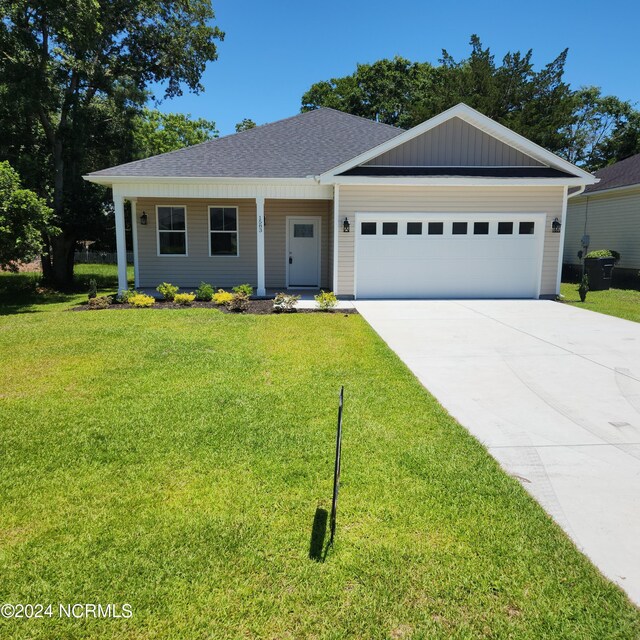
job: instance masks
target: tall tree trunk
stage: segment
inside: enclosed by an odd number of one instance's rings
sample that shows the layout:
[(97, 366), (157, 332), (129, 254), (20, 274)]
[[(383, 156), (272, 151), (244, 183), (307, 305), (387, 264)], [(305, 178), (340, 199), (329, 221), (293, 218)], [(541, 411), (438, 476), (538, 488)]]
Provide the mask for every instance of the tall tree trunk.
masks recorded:
[(49, 271), (50, 275), (49, 280), (56, 288), (63, 290), (68, 290), (72, 288), (73, 284), (74, 257), (76, 245), (76, 238), (64, 231), (56, 237), (51, 238), (49, 255), (50, 267)]

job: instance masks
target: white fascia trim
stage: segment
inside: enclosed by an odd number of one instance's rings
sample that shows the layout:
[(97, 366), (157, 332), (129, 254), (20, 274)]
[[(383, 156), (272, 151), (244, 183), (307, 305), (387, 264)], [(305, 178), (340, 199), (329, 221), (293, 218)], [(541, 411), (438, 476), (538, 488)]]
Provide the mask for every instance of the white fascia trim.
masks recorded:
[(106, 185), (123, 184), (144, 184), (163, 183), (186, 184), (263, 184), (292, 185), (296, 186), (303, 185), (313, 185), (318, 184), (317, 180), (313, 177), (301, 178), (260, 178), (238, 177), (170, 177), (148, 176), (94, 176), (90, 174), (82, 176), (84, 180), (98, 184)]
[(324, 184), (368, 186), (372, 185), (387, 186), (461, 186), (478, 187), (501, 186), (505, 187), (514, 186), (583, 186), (586, 182), (581, 178), (479, 178), (457, 177), (444, 178), (438, 177), (433, 178), (429, 177), (396, 177), (390, 178), (347, 176), (338, 176), (327, 180)]
[(563, 170), (570, 172), (577, 177), (581, 177), (583, 183), (593, 184), (597, 181), (594, 176), (495, 121), (463, 103), (460, 103), (399, 135), (379, 145), (324, 173), (320, 177), (321, 185), (327, 179), (368, 161), (430, 130), (455, 117), (459, 117), (467, 122), (504, 142), (513, 146), (524, 153), (537, 160)]

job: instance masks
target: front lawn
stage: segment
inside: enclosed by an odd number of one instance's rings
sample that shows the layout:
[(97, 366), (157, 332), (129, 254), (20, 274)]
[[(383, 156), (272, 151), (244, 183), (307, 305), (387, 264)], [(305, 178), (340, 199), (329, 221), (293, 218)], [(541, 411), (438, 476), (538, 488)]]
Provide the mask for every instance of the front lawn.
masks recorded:
[(578, 284), (564, 283), (561, 286), (561, 293), (564, 297), (564, 302), (582, 308), (634, 321), (640, 323), (640, 290), (611, 289), (606, 291), (589, 291), (584, 303), (581, 302), (577, 291)]
[[(19, 313), (9, 304), (0, 320), (0, 603), (129, 603), (134, 613), (130, 619), (0, 619), (0, 637), (23, 638), (599, 638), (638, 638), (640, 614), (619, 589), (603, 578), (515, 480), (503, 473), (483, 448), (440, 407), (358, 315), (231, 316), (210, 309), (65, 312), (78, 298), (73, 297), (44, 307), (49, 313)], [(337, 394), (340, 384), (346, 388), (341, 492), (336, 543), (323, 562), (308, 557), (316, 509), (330, 509)]]

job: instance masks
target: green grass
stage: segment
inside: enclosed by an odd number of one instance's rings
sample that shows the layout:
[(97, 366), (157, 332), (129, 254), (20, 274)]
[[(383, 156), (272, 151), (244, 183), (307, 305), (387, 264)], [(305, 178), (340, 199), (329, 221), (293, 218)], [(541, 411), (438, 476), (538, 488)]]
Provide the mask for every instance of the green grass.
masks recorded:
[[(50, 313), (10, 313), (0, 319), (0, 602), (132, 604), (131, 620), (0, 620), (0, 637), (23, 638), (599, 638), (638, 638), (640, 614), (617, 587), (606, 581), (518, 484), (433, 399), (358, 315), (231, 316), (207, 309), (68, 312), (69, 300), (41, 306)], [(315, 513), (330, 506), (337, 394), (340, 384), (346, 387), (342, 475), (337, 540), (322, 563), (308, 557)]]
[(561, 293), (564, 297), (564, 302), (577, 307), (638, 322), (640, 322), (640, 290), (611, 289), (606, 291), (589, 291), (584, 303), (581, 302), (577, 291), (578, 285), (564, 282), (561, 286)]

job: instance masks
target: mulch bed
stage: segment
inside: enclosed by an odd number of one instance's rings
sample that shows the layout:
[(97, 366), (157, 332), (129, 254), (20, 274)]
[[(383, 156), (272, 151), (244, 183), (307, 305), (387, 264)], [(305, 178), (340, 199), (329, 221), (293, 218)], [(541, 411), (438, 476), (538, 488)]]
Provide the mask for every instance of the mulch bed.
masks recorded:
[[(224, 305), (218, 305), (212, 302), (194, 301), (190, 306), (184, 306), (171, 302), (157, 300), (155, 304), (148, 309), (176, 309), (203, 308), (216, 309), (224, 313), (235, 314), (270, 315), (288, 315), (284, 313), (274, 313), (272, 300), (268, 299), (266, 300), (250, 300), (248, 310), (244, 312), (231, 311)], [(313, 309), (299, 308), (289, 313), (327, 313), (348, 315), (357, 313), (356, 309), (352, 308), (344, 309), (337, 309), (327, 312), (323, 312), (317, 309)], [(109, 310), (132, 309), (134, 305), (117, 303), (111, 305), (105, 309), (91, 309), (86, 305), (77, 306), (70, 309), (72, 311), (96, 311)]]

